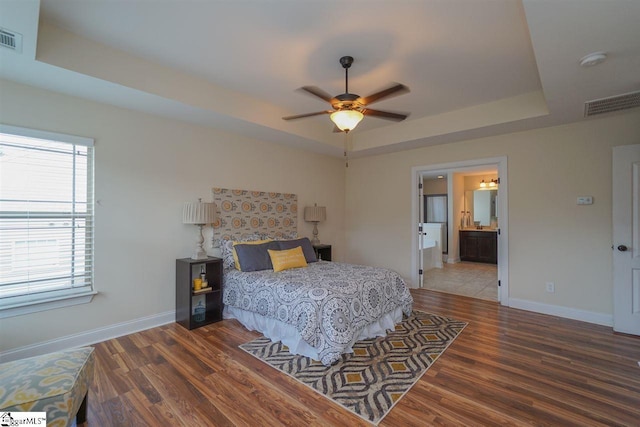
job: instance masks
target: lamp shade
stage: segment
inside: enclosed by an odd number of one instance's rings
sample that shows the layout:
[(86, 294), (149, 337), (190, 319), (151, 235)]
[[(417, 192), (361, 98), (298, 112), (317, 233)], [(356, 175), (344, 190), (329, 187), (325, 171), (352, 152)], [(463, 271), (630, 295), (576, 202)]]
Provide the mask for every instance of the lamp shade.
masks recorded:
[(330, 116), (330, 118), (338, 128), (342, 131), (349, 131), (354, 129), (364, 116), (360, 111), (354, 110), (342, 110), (334, 112)]
[(312, 207), (305, 207), (304, 214), (304, 220), (307, 222), (321, 222), (326, 220), (326, 207), (319, 207), (316, 205)]
[(184, 204), (183, 215), (183, 224), (195, 224), (199, 225), (210, 224), (214, 222), (216, 218), (216, 205), (212, 203), (201, 202), (200, 198), (198, 202), (188, 202)]

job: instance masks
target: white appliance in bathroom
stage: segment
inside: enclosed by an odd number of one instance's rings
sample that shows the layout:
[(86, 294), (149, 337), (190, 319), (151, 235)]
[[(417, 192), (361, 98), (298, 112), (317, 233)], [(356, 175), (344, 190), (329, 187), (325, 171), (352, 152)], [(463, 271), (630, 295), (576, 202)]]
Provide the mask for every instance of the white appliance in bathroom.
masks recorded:
[(422, 231), (423, 235), (422, 242), (423, 270), (427, 270), (433, 268), (443, 268), (442, 249), (442, 244), (444, 240), (444, 234), (446, 231), (446, 224), (440, 223), (431, 223), (427, 222), (422, 224)]

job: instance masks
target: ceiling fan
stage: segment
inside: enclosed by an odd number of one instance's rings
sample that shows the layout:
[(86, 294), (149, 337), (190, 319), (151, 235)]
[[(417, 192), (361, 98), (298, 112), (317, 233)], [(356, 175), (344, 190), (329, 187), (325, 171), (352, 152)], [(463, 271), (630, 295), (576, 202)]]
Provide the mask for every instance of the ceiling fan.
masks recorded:
[(409, 92), (409, 88), (401, 84), (396, 84), (388, 88), (365, 97), (361, 97), (356, 94), (349, 93), (348, 88), (348, 70), (351, 66), (354, 60), (352, 56), (344, 56), (340, 58), (340, 63), (345, 70), (345, 93), (333, 97), (326, 92), (319, 88), (314, 86), (306, 86), (299, 88), (331, 104), (334, 110), (329, 110), (283, 117), (284, 120), (292, 120), (330, 113), (330, 117), (339, 130), (347, 133), (355, 128), (365, 115), (395, 121), (401, 121), (407, 118), (409, 115), (371, 109), (367, 106), (383, 99)]

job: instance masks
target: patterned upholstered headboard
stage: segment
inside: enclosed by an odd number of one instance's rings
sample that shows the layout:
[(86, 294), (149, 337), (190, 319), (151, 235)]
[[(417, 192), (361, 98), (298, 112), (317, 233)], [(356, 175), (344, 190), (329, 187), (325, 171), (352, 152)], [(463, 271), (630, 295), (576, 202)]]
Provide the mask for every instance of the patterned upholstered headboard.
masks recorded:
[(296, 194), (213, 188), (213, 200), (217, 207), (217, 218), (213, 226), (213, 247), (218, 247), (221, 239), (228, 240), (238, 240), (250, 236), (254, 236), (278, 238), (295, 238), (297, 234), (297, 222), (298, 210)]

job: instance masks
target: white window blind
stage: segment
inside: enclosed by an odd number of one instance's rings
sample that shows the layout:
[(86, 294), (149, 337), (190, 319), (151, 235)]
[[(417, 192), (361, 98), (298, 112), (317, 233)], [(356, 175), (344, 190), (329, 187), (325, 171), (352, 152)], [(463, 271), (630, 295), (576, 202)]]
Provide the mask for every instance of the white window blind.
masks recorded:
[(86, 293), (93, 292), (93, 236), (94, 214), (93, 181), (93, 143), (92, 139), (0, 125), (0, 309), (45, 302)]

